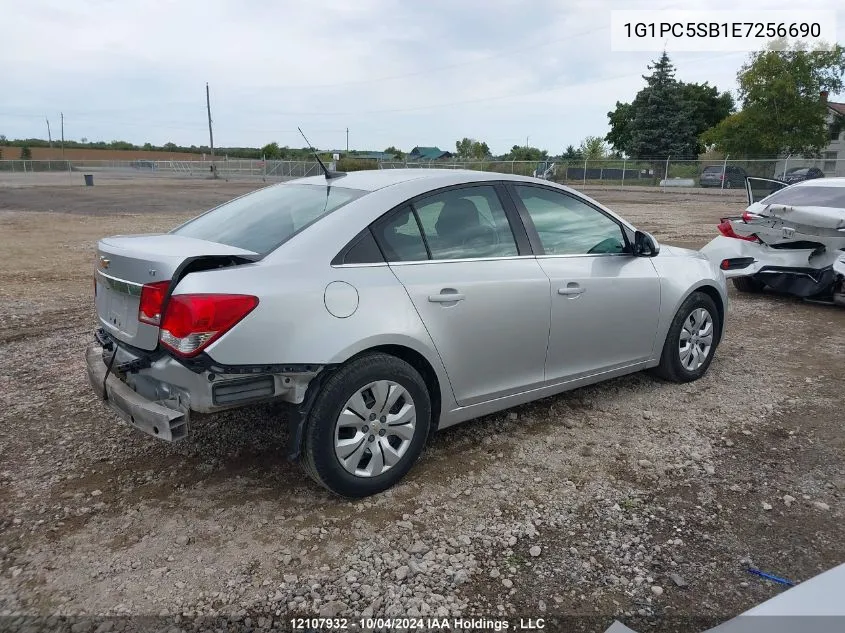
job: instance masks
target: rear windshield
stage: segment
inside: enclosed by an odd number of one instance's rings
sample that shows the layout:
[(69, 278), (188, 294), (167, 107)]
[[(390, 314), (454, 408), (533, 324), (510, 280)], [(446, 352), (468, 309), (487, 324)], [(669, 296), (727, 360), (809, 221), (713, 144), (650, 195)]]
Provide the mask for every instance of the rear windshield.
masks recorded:
[(722, 171), (722, 167), (720, 166), (706, 166), (703, 173), (721, 173)]
[(259, 190), (224, 204), (175, 229), (171, 233), (210, 241), (248, 250), (265, 255), (314, 222), (342, 206), (363, 195), (364, 191), (333, 186), (311, 185), (278, 185)]
[(845, 209), (845, 187), (805, 186), (796, 186), (782, 189), (765, 198), (761, 202), (767, 205), (773, 204), (795, 206), (812, 206), (838, 208)]

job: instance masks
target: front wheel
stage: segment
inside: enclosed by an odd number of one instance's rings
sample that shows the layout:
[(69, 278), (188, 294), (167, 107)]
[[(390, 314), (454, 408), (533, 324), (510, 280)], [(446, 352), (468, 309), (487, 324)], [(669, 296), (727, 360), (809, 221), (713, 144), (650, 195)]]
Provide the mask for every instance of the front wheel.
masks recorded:
[(356, 498), (378, 493), (394, 485), (409, 471), (421, 453), (428, 434), (431, 418), (430, 398), (425, 382), (417, 371), (403, 360), (387, 354), (377, 353), (360, 357), (343, 366), (329, 377), (318, 394), (306, 420), (303, 465), (308, 475), (318, 483), (339, 495)]
[(721, 325), (715, 303), (709, 295), (701, 292), (694, 292), (684, 302), (676, 314), (671, 324), (665, 341), (660, 363), (654, 370), (657, 375), (667, 380), (680, 383), (694, 381), (703, 376), (709, 367), (716, 349)]

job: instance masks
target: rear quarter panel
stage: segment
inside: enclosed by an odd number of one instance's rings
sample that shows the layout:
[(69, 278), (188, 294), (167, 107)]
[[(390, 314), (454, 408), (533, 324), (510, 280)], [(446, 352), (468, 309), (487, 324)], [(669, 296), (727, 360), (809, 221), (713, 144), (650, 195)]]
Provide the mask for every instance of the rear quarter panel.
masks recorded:
[[(450, 384), (441, 361), (422, 322), (404, 288), (387, 265), (347, 267), (316, 266), (310, 261), (287, 261), (283, 263), (263, 263), (191, 274), (181, 281), (174, 294), (211, 292), (250, 294), (259, 297), (259, 305), (237, 325), (205, 350), (216, 362), (227, 364), (340, 364), (358, 353), (381, 345), (401, 345), (420, 353), (433, 368), (441, 385), (441, 400), (445, 405), (453, 400)], [(358, 305), (352, 314), (344, 318), (333, 316), (326, 307), (326, 287), (335, 282), (343, 282), (354, 287)]]

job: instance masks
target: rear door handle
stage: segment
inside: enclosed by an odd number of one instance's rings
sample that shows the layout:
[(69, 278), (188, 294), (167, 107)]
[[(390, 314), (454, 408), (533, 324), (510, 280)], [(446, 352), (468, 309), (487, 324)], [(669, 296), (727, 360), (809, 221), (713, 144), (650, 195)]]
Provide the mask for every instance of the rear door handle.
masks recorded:
[(566, 288), (559, 288), (557, 292), (559, 295), (568, 296), (576, 296), (581, 294), (585, 292), (585, 289), (580, 287), (578, 284), (568, 284)]
[(441, 290), (441, 294), (428, 296), (428, 301), (434, 303), (452, 303), (464, 300), (465, 296), (453, 289), (450, 288)]

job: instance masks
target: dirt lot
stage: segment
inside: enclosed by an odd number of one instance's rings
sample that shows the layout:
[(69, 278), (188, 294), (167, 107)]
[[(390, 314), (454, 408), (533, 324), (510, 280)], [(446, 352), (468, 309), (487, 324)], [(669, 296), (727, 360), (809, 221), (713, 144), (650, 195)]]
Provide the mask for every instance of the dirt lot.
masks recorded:
[[(511, 410), (439, 433), (405, 482), (379, 497), (353, 502), (337, 499), (314, 485), (282, 455), (287, 436), (278, 409), (267, 406), (205, 419), (188, 441), (170, 446), (135, 433), (104, 410), (86, 383), (83, 352), (93, 326), (91, 269), (96, 239), (109, 234), (163, 231), (206, 208), (261, 184), (147, 181), (89, 188), (75, 186), (0, 188), (0, 505), (0, 617), (0, 626), (19, 626), (12, 614), (77, 616), (74, 631), (95, 630), (98, 616), (147, 615), (191, 630), (194, 616), (223, 616), (217, 626), (287, 630), (294, 615), (397, 616), (484, 617), (546, 618), (547, 630), (606, 629), (616, 617), (637, 630), (704, 630), (784, 590), (747, 572), (750, 565), (799, 582), (845, 561), (845, 435), (842, 407), (845, 384), (845, 311), (774, 296), (732, 296), (726, 337), (706, 378), (682, 387), (637, 374)], [(717, 219), (743, 207), (740, 197), (650, 192), (589, 191), (665, 243), (699, 247), (713, 236)]]

